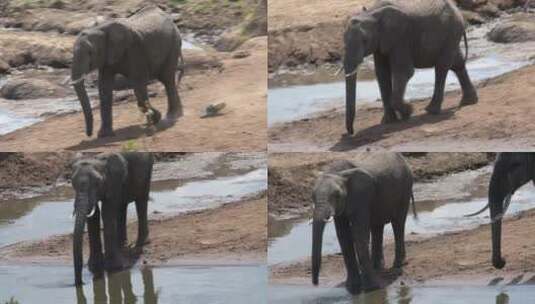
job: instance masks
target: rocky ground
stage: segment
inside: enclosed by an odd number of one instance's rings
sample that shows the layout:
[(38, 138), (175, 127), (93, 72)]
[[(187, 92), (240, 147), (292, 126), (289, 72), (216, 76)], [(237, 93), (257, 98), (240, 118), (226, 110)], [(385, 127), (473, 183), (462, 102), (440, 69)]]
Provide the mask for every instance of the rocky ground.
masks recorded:
[[(490, 225), (483, 225), (475, 229), (442, 234), (429, 238), (424, 238), (410, 235), (410, 241), (406, 241), (408, 262), (395, 284), (447, 284), (453, 282), (469, 282), (476, 285), (501, 284), (509, 282), (532, 281), (534, 269), (535, 240), (529, 234), (534, 225), (535, 211), (529, 210), (504, 221), (502, 238), (507, 245), (502, 247), (502, 253), (508, 264), (501, 270), (494, 269), (491, 263)], [(316, 153), (297, 155), (290, 153), (281, 153), (270, 156), (269, 194), (269, 217), (282, 218), (301, 217), (311, 210), (310, 190), (316, 175), (327, 162), (341, 158), (357, 160), (359, 154)], [(494, 158), (494, 154), (478, 153), (413, 153), (404, 155), (415, 175), (416, 181), (426, 180), (454, 172), (469, 170), (488, 165)], [(293, 263), (279, 264), (271, 266), (270, 282), (276, 284), (301, 284), (310, 285), (311, 267), (309, 258)], [(324, 255), (322, 263), (320, 286), (334, 286), (346, 279), (342, 256), (338, 254)], [(393, 264), (394, 245), (388, 240), (385, 245), (385, 264), (387, 268), (381, 275), (385, 284), (393, 280), (393, 273), (387, 269)]]
[[(166, 10), (173, 18), (185, 37), (190, 37), (203, 44), (203, 49), (184, 50), (187, 73), (178, 89), (186, 114), (173, 125), (160, 125), (149, 129), (133, 104), (135, 100), (131, 92), (118, 92), (116, 100), (122, 102), (114, 106), (114, 126), (117, 136), (100, 140), (86, 137), (83, 131), (83, 115), (71, 111), (57, 116), (52, 108), (50, 113), (43, 114), (44, 121), (1, 137), (0, 148), (4, 151), (23, 151), (29, 149), (27, 143), (32, 142), (31, 151), (47, 151), (51, 149), (82, 150), (116, 150), (126, 146), (130, 148), (157, 151), (170, 151), (227, 150), (265, 150), (266, 135), (265, 130), (266, 120), (265, 115), (267, 50), (265, 1), (247, 0), (224, 2), (203, 0), (199, 1), (151, 1)], [(7, 2), (0, 18), (0, 52), (0, 73), (8, 73), (7, 81), (0, 90), (0, 95), (9, 102), (15, 103), (21, 99), (73, 97), (74, 93), (68, 83), (69, 69), (72, 59), (72, 46), (77, 33), (84, 28), (110, 18), (128, 16), (148, 2), (135, 0), (107, 1), (105, 6), (102, 0), (84, 1), (24, 1), (12, 0)], [(162, 85), (155, 83), (149, 87), (152, 104), (165, 114), (167, 106), (166, 96)], [(217, 116), (201, 120), (201, 114), (207, 106), (216, 103), (226, 103), (226, 108)], [(95, 110), (95, 127), (99, 126), (98, 106)], [(95, 75), (87, 85), (95, 90)], [(118, 90), (121, 86), (120, 80), (115, 83)]]

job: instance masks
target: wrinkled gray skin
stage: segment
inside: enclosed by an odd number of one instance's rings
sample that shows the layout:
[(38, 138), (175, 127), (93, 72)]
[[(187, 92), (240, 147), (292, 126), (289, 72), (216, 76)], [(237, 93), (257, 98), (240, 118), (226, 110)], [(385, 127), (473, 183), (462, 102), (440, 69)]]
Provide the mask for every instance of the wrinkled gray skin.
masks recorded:
[[(147, 211), (147, 204), (149, 196), (152, 170), (154, 161), (151, 153), (135, 153), (122, 153), (102, 154), (92, 158), (78, 160), (73, 164), (72, 185), (75, 191), (74, 211), (75, 223), (73, 238), (73, 255), (75, 275), (75, 284), (78, 286), (83, 284), (81, 276), (83, 264), (83, 232), (87, 221), (90, 254), (89, 252), (88, 268), (96, 275), (100, 275), (104, 269), (114, 271), (122, 269), (124, 265), (121, 250), (127, 242), (126, 227), (127, 207), (130, 202), (135, 202), (138, 219), (138, 235), (136, 246), (140, 247), (147, 242), (148, 236)], [(104, 228), (104, 255), (103, 253), (100, 235), (100, 223), (101, 215)], [(99, 200), (101, 204), (102, 211), (98, 205)]]
[(492, 246), (492, 263), (495, 268), (500, 269), (504, 267), (506, 263), (505, 259), (501, 255), (501, 230), (502, 218), (506, 212), (512, 197), (516, 190), (530, 181), (535, 184), (535, 153), (500, 153), (497, 157), (489, 185), (488, 196), (488, 204), (481, 210), (467, 216), (473, 216), (481, 213), (490, 207)]
[(460, 82), (463, 92), (461, 105), (475, 104), (479, 100), (466, 70), (465, 59), (459, 45), (461, 39), (465, 33), (463, 17), (451, 0), (420, 0), (418, 1), (378, 1), (373, 7), (350, 18), (346, 26), (344, 37), (345, 50), (344, 61), (344, 69), (346, 76), (346, 128), (349, 135), (354, 133), (353, 126), (355, 111), (357, 69), (365, 57), (373, 54), (376, 74), (381, 93), (384, 109), (383, 124), (398, 121), (398, 112), (402, 119), (408, 119), (412, 113), (412, 107), (403, 101), (407, 84), (414, 73), (414, 68), (435, 68), (435, 87), (432, 99), (426, 110), (429, 114), (440, 114), (443, 99), (446, 77), (449, 70), (454, 71)]
[[(380, 288), (381, 284), (376, 275), (374, 269), (382, 269), (384, 265), (383, 246), (383, 234), (384, 224), (392, 223), (396, 243), (394, 267), (401, 268), (405, 259), (404, 230), (405, 222), (412, 195), (413, 176), (406, 162), (400, 154), (386, 153), (384, 155), (372, 154), (365, 155), (357, 164), (347, 161), (337, 161), (328, 166), (326, 170), (317, 180), (313, 192), (314, 209), (313, 220), (312, 267), (312, 283), (317, 286), (321, 263), (322, 238), (325, 224), (333, 216), (338, 239), (344, 259), (347, 273), (346, 288), (350, 293), (355, 294), (362, 290), (367, 291)], [(369, 247), (370, 232), (372, 237), (372, 253), (370, 258)]]
[(140, 10), (129, 18), (115, 19), (81, 32), (74, 45), (73, 60), (71, 71), (72, 83), (82, 106), (86, 124), (86, 134), (91, 137), (93, 130), (93, 118), (89, 99), (84, 84), (84, 78), (91, 71), (98, 70), (98, 82), (102, 123), (97, 137), (113, 136), (112, 117), (112, 109), (114, 78), (115, 74), (122, 74), (132, 83), (140, 111), (146, 114), (149, 125), (160, 121), (161, 114), (149, 104), (147, 85), (150, 80), (156, 79), (164, 84), (168, 99), (168, 106), (167, 119), (174, 120), (182, 115), (182, 105), (177, 92), (175, 75), (177, 68), (183, 73), (183, 61), (181, 51), (181, 38), (178, 30), (170, 17), (158, 8), (150, 6)]

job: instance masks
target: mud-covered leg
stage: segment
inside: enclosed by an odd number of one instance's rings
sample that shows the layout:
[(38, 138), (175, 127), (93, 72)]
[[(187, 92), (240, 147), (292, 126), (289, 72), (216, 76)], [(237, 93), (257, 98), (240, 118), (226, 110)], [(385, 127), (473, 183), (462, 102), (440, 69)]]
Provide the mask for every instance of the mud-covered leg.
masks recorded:
[(375, 71), (380, 90), (381, 96), (382, 101), (384, 109), (384, 115), (382, 121), (382, 123), (386, 124), (391, 123), (398, 121), (398, 119), (394, 110), (391, 103), (392, 85), (392, 76), (390, 64), (388, 57), (387, 57), (378, 53), (374, 55)]
[(150, 105), (147, 90), (147, 88), (145, 84), (141, 85), (136, 85), (134, 90), (140, 111), (146, 115), (148, 125), (153, 125), (158, 123), (161, 119), (161, 113)]
[(384, 225), (378, 225), (373, 227), (372, 228), (372, 260), (374, 269), (379, 270), (383, 270), (384, 266), (383, 239)]
[(356, 258), (353, 239), (351, 233), (351, 229), (349, 223), (347, 219), (343, 217), (335, 217), (334, 221), (337, 235), (344, 259), (346, 270), (347, 277), (346, 282), (346, 288), (350, 293), (355, 294), (359, 292), (361, 283), (360, 281), (359, 268)]
[(456, 56), (454, 64), (451, 69), (453, 70), (457, 77), (461, 86), (463, 94), (460, 104), (462, 106), (476, 104), (478, 100), (477, 92), (469, 77), (466, 67), (466, 64), (462, 55), (459, 50), (458, 54)]
[(435, 82), (434, 93), (430, 103), (425, 109), (427, 113), (435, 115), (440, 114), (443, 100), (444, 97), (445, 83), (447, 75), (449, 69), (444, 67), (437, 66), (435, 69)]

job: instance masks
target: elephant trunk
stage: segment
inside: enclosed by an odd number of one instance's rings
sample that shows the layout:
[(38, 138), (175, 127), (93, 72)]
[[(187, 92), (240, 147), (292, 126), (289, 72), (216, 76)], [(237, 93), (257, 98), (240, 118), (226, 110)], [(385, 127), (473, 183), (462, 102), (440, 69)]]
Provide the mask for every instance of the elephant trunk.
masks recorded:
[(82, 275), (83, 259), (83, 237), (84, 229), (86, 221), (86, 214), (82, 211), (80, 212), (76, 212), (75, 219), (75, 224), (73, 236), (73, 256), (75, 276), (75, 285), (78, 286), (82, 285), (83, 283), (81, 275)]
[(351, 136), (354, 132), (353, 126), (355, 115), (356, 91), (356, 85), (358, 64), (357, 64), (347, 57), (344, 61), (344, 66), (346, 86), (346, 130)]
[(490, 214), (492, 221), (491, 227), (492, 233), (492, 263), (495, 268), (500, 269), (505, 266), (506, 262), (501, 255), (501, 227), (502, 221), (501, 217), (503, 214), (504, 210), (503, 206), (505, 198), (507, 195), (507, 191), (501, 181), (502, 179), (497, 176), (497, 174), (493, 174), (489, 187), (489, 202)]
[(313, 224), (313, 232), (312, 255), (312, 282), (314, 285), (318, 285), (318, 281), (321, 264), (322, 252), (322, 241), (323, 233), (325, 225), (325, 221), (321, 219), (320, 220), (314, 219)]
[(81, 51), (75, 51), (74, 58), (71, 70), (71, 80), (74, 88), (83, 110), (85, 120), (86, 128), (86, 132), (87, 136), (91, 136), (93, 131), (93, 118), (90, 101), (85, 87), (84, 80), (85, 75), (89, 72), (89, 63), (87, 59), (84, 60), (82, 55), (77, 54)]

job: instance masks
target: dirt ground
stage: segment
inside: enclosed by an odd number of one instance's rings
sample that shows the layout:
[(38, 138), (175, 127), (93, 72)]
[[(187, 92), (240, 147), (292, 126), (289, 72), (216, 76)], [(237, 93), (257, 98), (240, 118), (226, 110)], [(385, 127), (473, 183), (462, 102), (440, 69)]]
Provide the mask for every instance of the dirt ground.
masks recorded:
[[(127, 149), (157, 151), (228, 151), (233, 150), (252, 151), (266, 150), (266, 128), (267, 64), (267, 39), (262, 28), (263, 21), (255, 22), (258, 17), (257, 0), (244, 0), (227, 3), (216, 1), (152, 1), (166, 8), (182, 31), (195, 33), (199, 40), (209, 43), (203, 51), (185, 50), (186, 74), (178, 89), (184, 109), (184, 116), (174, 124), (164, 123), (149, 128), (135, 105), (133, 94), (127, 95), (126, 102), (114, 103), (114, 128), (116, 136), (104, 139), (88, 138), (84, 132), (84, 122), (82, 113), (70, 113), (46, 117), (44, 121), (0, 137), (0, 151), (19, 151), (82, 150), (101, 151)], [(58, 68), (70, 67), (72, 44), (77, 33), (97, 20), (129, 15), (146, 2), (134, 0), (107, 1), (105, 9), (101, 0), (85, 1), (26, 1), (10, 0), (0, 19), (0, 25), (22, 29), (22, 31), (0, 33), (0, 52), (5, 60), (0, 66), (16, 69), (28, 69), (35, 65), (43, 65)], [(162, 84), (150, 85), (149, 91), (157, 96), (150, 99), (151, 103), (165, 115), (167, 107), (167, 98)], [(199, 118), (209, 104), (226, 103), (220, 115), (204, 119)], [(235, 40), (245, 42), (232, 52), (218, 52), (213, 47), (223, 35), (227, 44), (237, 45)], [(94, 112), (94, 129), (99, 130), (100, 116), (98, 107)], [(239, 32), (241, 36), (233, 39), (232, 35)]]
[[(490, 225), (483, 225), (475, 229), (454, 233), (445, 234), (423, 240), (406, 241), (407, 259), (408, 264), (404, 268), (400, 281), (418, 283), (432, 283), (436, 281), (446, 282), (459, 281), (485, 285), (514, 277), (533, 281), (532, 274), (535, 270), (535, 240), (532, 236), (532, 232), (535, 227), (535, 211), (527, 211), (513, 218), (504, 220), (502, 227), (502, 256), (506, 259), (507, 263), (503, 269), (499, 270), (494, 269), (491, 262), (491, 244)], [(311, 272), (310, 260), (290, 265), (277, 265), (271, 268), (270, 283), (289, 283), (310, 284)], [(337, 284), (345, 280), (345, 271), (342, 255), (323, 256), (320, 277), (320, 285), (332, 285)], [(390, 243), (385, 246), (385, 267), (389, 268), (393, 264), (394, 246)], [(384, 272), (383, 277), (386, 281), (388, 277), (388, 272)]]
[[(312, 205), (311, 190), (318, 175), (324, 166), (334, 160), (341, 159), (347, 159), (357, 162), (362, 153), (274, 153), (269, 156), (268, 187), (268, 204), (269, 216), (277, 218), (285, 218), (298, 217), (309, 212)], [(456, 172), (475, 169), (485, 166), (494, 159), (494, 155), (490, 153), (411, 153), (405, 155), (416, 181), (428, 180), (435, 177)]]
[(393, 149), (397, 151), (509, 151), (526, 150), (534, 147), (535, 124), (530, 114), (535, 110), (531, 97), (535, 92), (535, 81), (533, 77), (535, 66), (529, 66), (482, 83), (478, 86), (479, 104), (458, 109), (461, 96), (459, 90), (446, 95), (443, 105), (443, 112), (437, 116), (428, 115), (424, 110), (430, 99), (412, 102), (414, 109), (413, 115), (408, 121), (387, 125), (380, 124), (383, 114), (382, 108), (366, 106), (357, 108), (355, 124), (355, 136), (346, 137), (344, 112), (334, 110), (320, 114), (316, 117), (288, 123), (272, 127), (269, 131), (270, 151), (323, 150), (337, 151)]
[[(199, 211), (177, 216), (149, 220), (150, 243), (144, 247), (141, 259), (142, 263), (156, 265), (204, 260), (234, 262), (264, 262), (266, 255), (267, 237), (266, 228), (267, 224), (266, 203), (267, 197), (263, 194), (255, 198), (236, 203), (228, 204), (218, 208)], [(72, 263), (72, 235), (68, 234), (33, 242), (24, 242), (2, 248), (0, 252), (0, 259), (5, 262), (29, 263), (33, 262), (46, 263)], [(128, 228), (128, 237), (130, 244), (134, 243), (137, 236), (137, 223), (129, 223)], [(88, 252), (87, 233), (84, 238), (84, 253)]]

